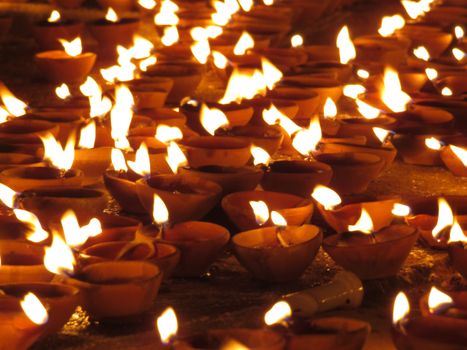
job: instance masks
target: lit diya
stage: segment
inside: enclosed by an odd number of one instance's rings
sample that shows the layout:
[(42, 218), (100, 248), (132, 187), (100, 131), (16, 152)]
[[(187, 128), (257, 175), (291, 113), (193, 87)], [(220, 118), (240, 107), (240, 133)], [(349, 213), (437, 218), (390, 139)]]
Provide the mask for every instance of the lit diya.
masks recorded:
[(448, 250), (452, 265), (458, 271), (459, 271), (464, 278), (467, 278), (467, 238), (459, 223), (455, 222), (450, 231), (450, 235), (448, 243)]
[(375, 279), (389, 277), (396, 275), (409, 254), (418, 237), (418, 233), (416, 229), (402, 224), (393, 224), (378, 231), (374, 231), (372, 219), (366, 210), (362, 209), (360, 217), (356, 223), (348, 226), (347, 232), (330, 236), (324, 239), (323, 244), (324, 249), (336, 263), (353, 272), (362, 279)]

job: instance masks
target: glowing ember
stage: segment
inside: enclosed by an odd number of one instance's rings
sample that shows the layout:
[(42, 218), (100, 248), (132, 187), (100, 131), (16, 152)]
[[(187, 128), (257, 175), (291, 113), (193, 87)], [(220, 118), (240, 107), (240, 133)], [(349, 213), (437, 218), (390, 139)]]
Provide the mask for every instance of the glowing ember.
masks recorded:
[(74, 266), (76, 263), (76, 261), (72, 251), (69, 247), (58, 234), (54, 234), (52, 244), (51, 246), (45, 248), (44, 265), (47, 270), (55, 274), (70, 274), (74, 272)]
[(80, 37), (76, 38), (69, 42), (69, 41), (63, 39), (59, 39), (60, 43), (62, 44), (65, 51), (68, 56), (74, 57), (79, 56), (82, 52), (82, 42)]
[(292, 311), (290, 305), (285, 301), (280, 301), (276, 303), (265, 313), (264, 320), (265, 324), (269, 326), (279, 323), (283, 322), (284, 321), (292, 315)]
[(161, 340), (164, 344), (168, 344), (177, 333), (178, 329), (178, 324), (176, 315), (174, 310), (170, 307), (165, 310), (161, 316), (157, 318), (157, 327)]
[(349, 31), (347, 26), (343, 26), (338, 35), (336, 41), (336, 45), (339, 50), (340, 58), (340, 63), (344, 64), (348, 63), (356, 57), (356, 51), (352, 41), (350, 37)]
[(370, 74), (367, 70), (363, 69), (358, 69), (357, 72), (357, 76), (363, 79), (368, 79), (370, 75)]
[(410, 310), (410, 305), (408, 300), (406, 296), (403, 292), (399, 292), (395, 300), (393, 310), (393, 324), (396, 324), (402, 320), (409, 314)]
[(253, 158), (253, 162), (255, 166), (258, 165), (263, 164), (267, 166), (269, 163), (271, 159), (271, 157), (268, 152), (263, 149), (263, 148), (252, 145), (251, 144), (250, 151), (251, 153)]
[(34, 293), (28, 292), (21, 301), (20, 304), (23, 311), (29, 319), (32, 322), (37, 325), (42, 325), (48, 322), (48, 314), (47, 310)]
[(442, 308), (444, 308), (453, 304), (453, 302), (452, 298), (448, 295), (439, 290), (435, 287), (432, 287), (429, 294), (428, 300), (428, 304), (430, 312), (433, 313)]
[(348, 227), (348, 231), (351, 232), (361, 232), (366, 234), (370, 234), (372, 233), (374, 228), (372, 219), (368, 212), (364, 209), (362, 209), (360, 217), (357, 222), (353, 225), (349, 225)]
[(294, 47), (294, 48), (303, 46), (304, 42), (303, 38), (300, 34), (296, 34), (291, 37), (291, 46)]
[(250, 207), (252, 208), (255, 218), (256, 223), (260, 226), (264, 225), (269, 219), (269, 209), (267, 205), (264, 201), (249, 201)]
[(461, 26), (457, 25), (454, 29), (454, 32), (457, 39), (459, 40), (463, 38), (465, 33), (463, 28)]
[(341, 197), (333, 190), (325, 186), (321, 185), (317, 185), (314, 189), (311, 195), (313, 199), (314, 199), (319, 203), (327, 210), (332, 210), (342, 203)]
[(68, 88), (67, 84), (64, 83), (57, 87), (56, 86), (55, 92), (58, 97), (63, 100), (64, 100), (70, 97), (71, 95), (69, 88)]
[(441, 91), (441, 94), (444, 96), (451, 96), (453, 95), (453, 91), (448, 87), (443, 87)]

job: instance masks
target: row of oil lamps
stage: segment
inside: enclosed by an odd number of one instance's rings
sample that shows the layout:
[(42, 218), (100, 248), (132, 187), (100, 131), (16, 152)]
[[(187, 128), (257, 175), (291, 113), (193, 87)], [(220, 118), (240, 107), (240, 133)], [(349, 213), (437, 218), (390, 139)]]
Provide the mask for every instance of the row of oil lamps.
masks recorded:
[[(465, 236), (461, 228), (466, 210), (464, 196), (441, 199), (436, 214), (436, 198), (418, 200), (401, 206), (399, 198), (340, 198), (327, 184), (343, 195), (361, 193), (395, 159), (396, 149), (407, 163), (439, 165), (442, 160), (456, 175), (465, 175), (465, 140), (456, 132), (462, 130), (464, 56), (457, 56), (465, 44), (457, 29), (455, 35), (419, 21), (401, 26), (399, 17), (393, 16), (392, 32), (382, 25), (379, 36), (357, 38), (353, 46), (347, 27), (340, 32), (336, 46), (306, 47), (294, 36), (295, 48), (269, 48), (267, 44), (278, 40), (278, 33), (267, 30), (290, 31), (271, 22), (271, 11), (288, 18), (285, 4), (245, 13), (250, 20), (235, 17), (231, 24), (243, 24), (234, 36), (229, 31), (214, 39), (207, 27), (189, 25), (191, 40), (178, 33), (180, 41), (167, 40), (154, 61), (151, 47), (141, 54), (138, 46), (148, 47), (146, 38), (135, 39), (133, 48), (118, 48), (118, 65), (100, 71), (105, 84), (89, 78), (79, 88), (81, 95), (62, 84), (55, 92), (65, 100), (54, 105), (38, 106), (29, 114), (5, 86), (2, 90), (4, 123), (0, 126), (2, 154), (1, 197), (10, 214), (2, 216), (2, 235), (15, 240), (2, 241), (0, 275), (6, 313), (4, 326), (17, 348), (26, 348), (39, 337), (58, 331), (79, 303), (96, 319), (134, 315), (150, 309), (163, 279), (172, 275), (195, 277), (205, 272), (230, 240), (229, 231), (218, 225), (200, 221), (218, 202), (240, 233), (231, 238), (239, 262), (256, 278), (279, 283), (300, 277), (322, 247), (338, 264), (365, 280), (396, 275), (419, 236), (431, 247), (448, 250), (454, 267), (466, 277)], [(210, 331), (196, 339), (177, 339), (172, 331), (161, 330), (161, 339), (173, 348), (285, 348), (301, 349), (316, 341), (331, 348), (361, 349), (369, 330), (368, 324), (346, 319), (325, 319), (308, 322), (291, 319), (287, 330), (286, 314), (267, 324), (282, 323), (278, 332), (259, 330)], [(422, 300), (422, 316), (409, 315), (406, 299), (398, 297), (394, 319), (394, 340), (399, 349), (428, 347), (455, 349), (465, 344), (465, 293), (444, 295), (436, 302), (436, 288), (432, 303)], [(195, 91), (205, 71), (206, 60), (228, 85), (220, 102), (185, 100), (176, 111), (163, 107), (166, 101), (177, 104)], [(101, 182), (102, 176), (106, 189), (127, 213), (152, 215), (152, 224), (143, 226), (135, 219), (101, 214), (109, 199), (104, 191), (83, 187)], [(61, 79), (80, 70), (68, 41), (63, 41), (66, 50), (50, 60), (42, 70), (56, 71), (63, 57), (72, 64), (55, 75)], [(408, 15), (451, 24), (456, 12), (441, 5), (417, 15), (409, 5)], [(349, 290), (349, 286), (338, 279), (333, 288), (311, 292), (315, 303)], [(323, 239), (321, 229), (308, 223), (314, 207), (312, 196), (323, 221), (337, 233)], [(342, 103), (356, 104), (367, 119), (338, 114), (335, 103), (343, 93)], [(383, 69), (373, 62), (395, 65), (407, 60), (406, 70)], [(219, 41), (208, 53), (197, 55), (208, 38)], [(162, 34), (178, 31), (177, 23), (165, 23)], [(355, 72), (363, 85), (346, 85)], [(39, 295), (45, 305), (29, 294), (18, 304), (27, 291)], [(288, 155), (269, 164), (270, 155)], [(166, 0), (165, 9), (173, 14), (178, 12)], [(174, 325), (173, 319), (161, 318), (162, 325)], [(418, 56), (405, 57), (410, 47)], [(84, 81), (89, 71), (72, 80)], [(235, 344), (222, 344), (229, 338), (237, 339)], [(437, 58), (427, 58), (421, 47)], [(433, 332), (434, 325), (443, 327), (441, 332)], [(76, 150), (73, 136), (80, 136)], [(259, 183), (265, 191), (253, 191)], [(43, 283), (53, 279), (61, 284)], [(434, 40), (439, 35), (450, 40)], [(447, 202), (456, 210), (455, 218)]]

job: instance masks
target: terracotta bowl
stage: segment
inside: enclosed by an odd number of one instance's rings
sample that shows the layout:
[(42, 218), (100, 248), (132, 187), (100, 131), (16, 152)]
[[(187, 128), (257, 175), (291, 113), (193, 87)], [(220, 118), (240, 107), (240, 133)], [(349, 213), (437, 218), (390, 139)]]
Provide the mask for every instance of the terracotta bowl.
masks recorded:
[(298, 111), (294, 118), (302, 118), (309, 117), (318, 110), (320, 100), (319, 96), (316, 92), (312, 92), (304, 91), (304, 89), (291, 87), (276, 87), (268, 94), (273, 98), (290, 101), (296, 103), (298, 106)]
[(40, 49), (44, 51), (49, 50), (59, 50), (64, 48), (58, 39), (62, 39), (70, 41), (82, 35), (84, 25), (80, 22), (72, 20), (66, 20), (52, 23), (46, 21), (42, 21), (35, 24), (32, 29), (33, 36)]
[(44, 136), (49, 133), (56, 137), (58, 135), (59, 129), (58, 127), (48, 122), (42, 121), (21, 120), (21, 118), (17, 118), (10, 121), (0, 124), (0, 136), (4, 142), (15, 141), (21, 140), (24, 144), (35, 142), (40, 142), (40, 136)]
[(160, 124), (171, 126), (176, 126), (180, 128), (184, 127), (186, 123), (186, 117), (183, 113), (177, 112), (171, 109), (167, 108), (158, 108), (160, 109), (143, 110), (139, 112), (141, 114), (151, 119), (156, 126)]
[(247, 140), (231, 137), (209, 136), (201, 136), (183, 140), (180, 143), (183, 147), (189, 163), (191, 167), (197, 168), (208, 165), (240, 167), (245, 165), (251, 157), (250, 150), (250, 144)]
[[(65, 283), (80, 288), (84, 302), (83, 306), (93, 319), (121, 318), (134, 316), (142, 314), (150, 310), (156, 298), (162, 279), (162, 273), (159, 267), (150, 263), (141, 261), (117, 261), (113, 262), (103, 262), (90, 265), (83, 268), (79, 275), (65, 280)], [(121, 300), (125, 300), (124, 304)]]
[(452, 266), (467, 280), (467, 250), (462, 243), (458, 243), (450, 243), (448, 246), (448, 250)]
[(32, 155), (19, 153), (0, 153), (0, 171), (10, 168), (15, 167), (20, 167), (35, 166), (40, 164), (41, 160), (36, 157)]
[(453, 39), (453, 35), (451, 33), (447, 33), (443, 32), (439, 29), (435, 30), (431, 27), (422, 25), (414, 24), (415, 25), (406, 26), (398, 32), (397, 36), (408, 38), (411, 42), (411, 47), (415, 48), (419, 46), (425, 46), (428, 51), (432, 57), (439, 57), (448, 48), (451, 43)]
[(392, 225), (376, 233), (376, 242), (372, 242), (372, 237), (359, 233), (351, 232), (344, 234), (338, 234), (330, 236), (324, 239), (323, 244), (324, 249), (336, 263), (348, 270), (353, 272), (359, 277), (364, 280), (384, 278), (395, 276), (398, 272), (409, 254), (418, 237), (418, 233), (416, 229), (403, 225)]
[(47, 282), (53, 279), (53, 274), (46, 269), (43, 264), (44, 254), (44, 247), (42, 246), (29, 243), (12, 240), (0, 240), (0, 255), (2, 258), (2, 266), (0, 270), (0, 283), (40, 282)]
[(145, 108), (149, 109), (156, 108), (162, 108), (166, 101), (169, 92), (166, 90), (143, 86), (138, 86), (131, 90), (135, 99), (136, 108), (141, 109)]
[(316, 185), (320, 184), (325, 185), (329, 184), (332, 177), (332, 171), (331, 167), (323, 163), (303, 160), (285, 160), (283, 161), (277, 161), (271, 164), (265, 173), (261, 183), (262, 188), (269, 191), (283, 192), (303, 197), (308, 198)]
[(116, 46), (121, 45), (125, 47), (131, 46), (134, 34), (137, 32), (140, 23), (138, 18), (124, 18), (115, 23), (102, 19), (89, 23), (88, 27), (92, 35), (97, 41), (99, 44), (99, 49), (103, 51), (111, 51), (114, 56), (117, 51), (113, 52)]
[(8, 16), (0, 16), (0, 38), (4, 37), (7, 33), (8, 34), (11, 28), (13, 22), (13, 18)]
[(29, 225), (18, 220), (11, 212), (9, 215), (0, 215), (0, 240), (9, 240), (24, 241), (28, 235), (33, 233), (33, 231)]
[(386, 116), (382, 116), (377, 118), (368, 120), (363, 118), (347, 118), (339, 120), (340, 126), (337, 135), (339, 137), (350, 137), (358, 135), (362, 135), (366, 137), (368, 144), (378, 145), (381, 143), (373, 131), (373, 127), (377, 127), (390, 130), (394, 125), (396, 123), (396, 119)]
[(0, 181), (4, 184), (15, 190), (17, 192), (23, 192), (23, 191), (35, 188), (35, 189), (47, 187), (55, 187), (59, 188), (68, 187), (78, 187), (81, 185), (83, 176), (81, 171), (72, 169), (65, 172), (64, 174), (59, 170), (55, 168), (45, 167), (17, 167), (4, 170), (0, 173)]
[(158, 194), (169, 210), (169, 218), (171, 223), (176, 223), (191, 220), (198, 220), (205, 216), (217, 203), (223, 189), (217, 184), (213, 182), (198, 178), (191, 178), (181, 175), (156, 175), (146, 179), (141, 179), (136, 182), (136, 190), (141, 203), (148, 213), (152, 213), (154, 198), (154, 194)]
[(378, 177), (384, 166), (385, 162), (381, 157), (368, 153), (329, 153), (325, 154), (320, 154), (316, 156), (316, 159), (331, 166), (333, 173), (333, 177), (329, 185), (341, 194), (352, 194), (361, 193), (365, 191), (371, 181)]
[(467, 90), (466, 75), (464, 74), (462, 75), (453, 75), (444, 77), (438, 81), (437, 80), (436, 84), (439, 89), (443, 87), (443, 86), (447, 86), (450, 88), (454, 95), (460, 95), (464, 94)]
[(83, 123), (82, 117), (77, 113), (57, 111), (50, 111), (44, 112), (38, 111), (26, 115), (22, 117), (25, 121), (29, 120), (36, 121), (43, 121), (51, 123), (58, 126), (59, 130), (57, 136), (57, 140), (64, 144), (68, 141), (69, 137), (76, 134)]
[(304, 46), (304, 50), (307, 52), (309, 61), (339, 61), (339, 52), (338, 48), (334, 45), (310, 45), (308, 46)]
[(128, 84), (136, 88), (153, 89), (159, 89), (165, 91), (170, 92), (172, 88), (174, 83), (172, 79), (168, 78), (158, 77), (144, 77), (133, 80)]
[[(270, 210), (278, 211), (286, 220), (288, 225), (299, 226), (307, 222), (311, 217), (313, 210), (313, 205), (311, 200), (285, 193), (262, 191), (249, 191), (245, 192), (239, 192), (230, 194), (223, 198), (222, 203), (222, 208), (232, 222), (240, 231), (244, 231), (258, 228), (259, 226), (256, 221), (251, 207), (248, 201), (264, 201), (268, 206)], [(268, 222), (264, 226), (272, 226), (272, 223)]]
[(340, 61), (321, 61), (317, 62), (311, 62), (293, 69), (294, 72), (301, 74), (329, 73), (331, 75), (336, 77), (339, 82), (346, 83), (350, 78), (352, 73), (352, 69), (351, 65), (338, 63)]
[(357, 60), (360, 62), (380, 62), (384, 64), (396, 66), (403, 64), (407, 56), (407, 52), (410, 41), (405, 39), (398, 40), (391, 37), (387, 38), (383, 38), (375, 35), (376, 36), (364, 36), (353, 39), (357, 52)]
[(111, 162), (111, 147), (98, 147), (91, 149), (75, 149), (75, 156), (73, 164), (73, 168), (78, 169), (82, 171), (85, 177), (94, 179), (101, 178), (106, 169), (110, 166)]
[(264, 126), (268, 125), (263, 119), (263, 111), (270, 108), (274, 105), (281, 113), (290, 118), (294, 119), (300, 109), (295, 101), (290, 101), (286, 98), (282, 99), (273, 98), (266, 96), (259, 96), (245, 102), (250, 104), (254, 109), (253, 116), (250, 121), (248, 125), (255, 125)]
[(307, 267), (311, 264), (319, 250), (322, 239), (322, 233), (318, 227), (311, 225), (304, 225), (302, 226), (287, 226), (281, 233), (281, 237), (287, 242), (288, 246), (282, 246), (278, 241), (275, 227), (266, 227), (248, 231), (237, 234), (232, 239), (235, 254), (240, 263), (256, 278), (270, 282), (285, 282), (297, 279), (303, 274)]
[(73, 83), (83, 82), (91, 71), (95, 63), (97, 56), (93, 53), (85, 53), (75, 57), (68, 56), (64, 51), (45, 51), (35, 55), (35, 61), (38, 68), (46, 79), (52, 82), (58, 83), (62, 82)]
[(184, 176), (187, 177), (199, 178), (217, 183), (223, 190), (223, 195), (225, 195), (236, 192), (254, 190), (261, 180), (263, 176), (263, 171), (259, 168), (247, 166), (241, 167), (221, 167), (213, 165), (214, 166), (206, 166), (198, 168), (183, 167), (179, 169), (179, 173)]
[(277, 66), (289, 68), (299, 66), (305, 63), (308, 58), (306, 52), (302, 50), (294, 48), (267, 48), (265, 49), (255, 49), (254, 51), (266, 57), (272, 63)]
[(107, 170), (103, 176), (104, 183), (106, 188), (112, 196), (119, 204), (124, 211), (135, 214), (142, 214), (147, 212), (142, 205), (136, 192), (136, 181), (142, 177), (133, 173), (121, 173), (111, 170)]

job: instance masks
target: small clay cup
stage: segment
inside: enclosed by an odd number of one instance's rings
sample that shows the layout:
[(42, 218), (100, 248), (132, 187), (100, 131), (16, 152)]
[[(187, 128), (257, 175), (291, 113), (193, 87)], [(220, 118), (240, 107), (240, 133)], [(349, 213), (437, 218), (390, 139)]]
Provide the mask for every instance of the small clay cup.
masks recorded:
[(64, 49), (59, 39), (63, 39), (69, 41), (81, 36), (83, 31), (84, 26), (83, 23), (73, 20), (63, 20), (56, 22), (41, 21), (35, 24), (32, 29), (32, 33), (35, 40), (39, 47), (43, 51)]
[(123, 173), (112, 170), (107, 170), (103, 176), (104, 183), (106, 188), (112, 196), (119, 204), (124, 211), (135, 214), (143, 214), (147, 212), (142, 205), (136, 192), (136, 181), (142, 177), (132, 172)]
[(47, 51), (41, 52), (35, 55), (35, 61), (38, 68), (46, 79), (52, 82), (58, 83), (62, 82), (69, 83), (78, 83), (84, 81), (91, 71), (95, 63), (97, 56), (93, 53), (88, 52), (74, 57), (70, 56), (63, 51), (57, 50), (55, 51)]
[(40, 137), (45, 135), (49, 133), (56, 137), (59, 131), (59, 127), (48, 122), (42, 121), (22, 120), (21, 118), (17, 118), (6, 122), (0, 125), (0, 136), (4, 142), (8, 142), (19, 143), (16, 141), (21, 140), (21, 143), (31, 143), (40, 142)]

